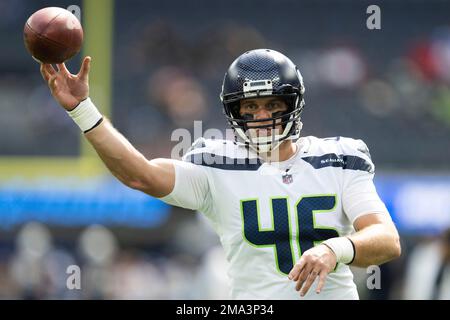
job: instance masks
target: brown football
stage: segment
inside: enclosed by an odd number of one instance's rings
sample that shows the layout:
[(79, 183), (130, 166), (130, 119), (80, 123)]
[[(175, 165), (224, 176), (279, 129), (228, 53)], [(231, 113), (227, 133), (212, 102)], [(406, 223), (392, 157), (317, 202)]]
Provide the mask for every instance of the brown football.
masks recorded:
[(61, 63), (69, 59), (79, 52), (81, 48), (83, 40), (83, 29), (78, 19), (69, 11), (65, 9), (57, 7), (48, 7), (37, 11), (29, 17), (24, 27), (24, 38), (25, 46), (33, 57), (40, 62), (47, 63)]

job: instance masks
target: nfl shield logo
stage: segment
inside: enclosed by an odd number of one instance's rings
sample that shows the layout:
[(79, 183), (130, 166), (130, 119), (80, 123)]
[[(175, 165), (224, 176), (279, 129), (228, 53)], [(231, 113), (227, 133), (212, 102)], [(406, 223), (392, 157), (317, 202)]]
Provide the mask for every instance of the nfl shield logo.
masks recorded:
[(293, 182), (293, 178), (291, 174), (288, 174), (287, 172), (282, 175), (282, 179), (283, 183), (288, 184), (292, 183)]

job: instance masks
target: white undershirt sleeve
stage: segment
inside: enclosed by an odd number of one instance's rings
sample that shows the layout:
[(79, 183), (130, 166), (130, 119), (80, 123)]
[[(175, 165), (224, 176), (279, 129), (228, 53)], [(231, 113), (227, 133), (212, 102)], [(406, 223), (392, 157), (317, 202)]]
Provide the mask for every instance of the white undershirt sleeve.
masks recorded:
[(207, 173), (204, 167), (189, 162), (174, 160), (175, 174), (175, 183), (174, 188), (170, 194), (164, 197), (160, 198), (160, 200), (172, 205), (193, 210), (203, 211), (207, 210), (209, 204), (210, 192)]
[(353, 224), (358, 217), (368, 214), (384, 214), (389, 216), (388, 210), (383, 202), (380, 198), (376, 190), (373, 180), (374, 174), (364, 171), (354, 170), (356, 171), (347, 172), (346, 182), (345, 182), (342, 196), (343, 208), (345, 213), (351, 222)]

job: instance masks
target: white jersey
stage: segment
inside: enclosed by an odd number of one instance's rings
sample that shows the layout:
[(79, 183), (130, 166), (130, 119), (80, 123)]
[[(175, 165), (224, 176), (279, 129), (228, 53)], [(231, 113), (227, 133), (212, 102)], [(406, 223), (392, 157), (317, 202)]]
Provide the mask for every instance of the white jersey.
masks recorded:
[[(161, 200), (173, 205), (200, 211), (211, 221), (219, 237), (230, 265), (228, 274), (231, 280), (231, 298), (236, 299), (302, 299), (295, 289), (295, 282), (288, 280), (288, 274), (303, 252), (329, 238), (347, 235), (354, 232), (353, 223), (360, 216), (371, 213), (388, 214), (385, 205), (380, 199), (373, 184), (374, 168), (367, 147), (363, 141), (340, 137), (321, 139), (314, 137), (303, 137), (297, 141), (297, 153), (287, 161), (276, 163), (268, 163), (258, 159), (255, 153), (244, 146), (231, 141), (198, 139), (182, 161), (175, 161), (175, 185), (173, 191)], [(347, 265), (338, 264), (337, 268), (328, 275), (326, 283), (320, 295), (315, 293), (316, 282), (303, 299), (359, 299), (351, 271)]]

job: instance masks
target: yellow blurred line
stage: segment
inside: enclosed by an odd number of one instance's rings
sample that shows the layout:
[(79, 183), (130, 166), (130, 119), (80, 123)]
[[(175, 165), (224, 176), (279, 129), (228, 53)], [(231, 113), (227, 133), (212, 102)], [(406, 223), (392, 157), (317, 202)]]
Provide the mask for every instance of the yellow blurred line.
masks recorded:
[(87, 158), (53, 157), (0, 157), (0, 180), (8, 180), (16, 178), (33, 179), (42, 176), (56, 177), (69, 176), (75, 176), (86, 177), (102, 175), (106, 174), (106, 169), (98, 159), (94, 158)]
[[(111, 70), (112, 64), (113, 34), (114, 0), (84, 0), (81, 9), (81, 17), (84, 33), (83, 56), (88, 55), (92, 57), (91, 69), (89, 78), (90, 88), (90, 97), (104, 116), (110, 117), (111, 111)], [(95, 155), (95, 151), (84, 138), (82, 138), (81, 151), (81, 156), (90, 156)]]

